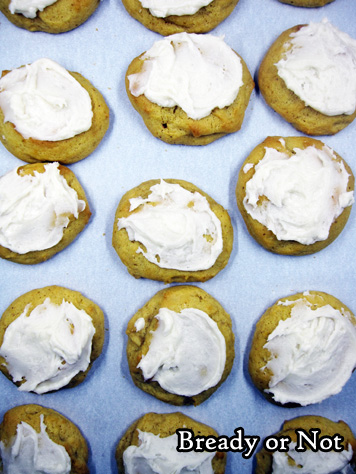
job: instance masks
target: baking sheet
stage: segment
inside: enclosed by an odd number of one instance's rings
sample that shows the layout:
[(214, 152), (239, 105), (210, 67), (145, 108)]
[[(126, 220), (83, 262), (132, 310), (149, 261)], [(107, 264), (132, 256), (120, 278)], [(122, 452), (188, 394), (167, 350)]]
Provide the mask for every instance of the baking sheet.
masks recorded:
[[(69, 247), (44, 264), (27, 266), (0, 260), (0, 314), (17, 297), (32, 289), (54, 284), (80, 291), (100, 305), (105, 314), (107, 331), (104, 349), (84, 383), (74, 388), (43, 395), (21, 393), (4, 376), (0, 377), (0, 417), (13, 406), (26, 403), (37, 403), (58, 410), (78, 425), (87, 440), (90, 450), (90, 471), (99, 474), (117, 472), (114, 457), (115, 445), (131, 423), (147, 411), (164, 413), (176, 411), (176, 407), (161, 402), (137, 389), (131, 380), (125, 357), (126, 325), (133, 314), (165, 284), (160, 282), (137, 280), (130, 276), (112, 248), (111, 240), (115, 209), (124, 192), (146, 180), (154, 178), (185, 179), (202, 188), (229, 211), (234, 227), (234, 247), (228, 266), (212, 280), (198, 285), (215, 297), (231, 315), (236, 339), (236, 359), (230, 376), (214, 395), (200, 406), (177, 408), (187, 415), (212, 426), (221, 434), (232, 436), (236, 428), (243, 427), (246, 435), (267, 436), (278, 431), (284, 420), (306, 414), (319, 414), (335, 420), (344, 419), (356, 433), (356, 412), (355, 408), (356, 374), (351, 378), (341, 393), (317, 405), (291, 409), (273, 406), (252, 386), (247, 370), (247, 359), (255, 323), (266, 309), (279, 298), (304, 290), (320, 290), (334, 295), (355, 312), (355, 254), (356, 214), (354, 209), (343, 232), (332, 245), (315, 255), (300, 257), (275, 256), (262, 248), (248, 235), (236, 205), (234, 193), (238, 171), (250, 151), (268, 135), (290, 136), (299, 134), (265, 104), (257, 89), (253, 92), (241, 130), (204, 147), (167, 145), (151, 135), (129, 102), (124, 89), (124, 77), (127, 66), (133, 58), (149, 48), (160, 37), (130, 17), (119, 0), (103, 0), (95, 13), (85, 24), (70, 32), (58, 35), (21, 30), (0, 16), (1, 70), (14, 68), (42, 57), (49, 57), (70, 70), (80, 72), (102, 92), (110, 108), (111, 125), (103, 141), (91, 156), (71, 166), (86, 191), (93, 214), (89, 225)], [(354, 0), (338, 0), (320, 9), (298, 8), (282, 4), (275, 0), (240, 0), (231, 16), (211, 33), (225, 36), (225, 41), (244, 58), (253, 77), (269, 46), (282, 31), (297, 24), (328, 18), (334, 25), (356, 38), (356, 6)], [(356, 123), (333, 136), (320, 138), (334, 149), (356, 170)], [(226, 473), (251, 473), (255, 458), (245, 459), (238, 453), (229, 453)], [(0, 146), (0, 176), (23, 163)]]

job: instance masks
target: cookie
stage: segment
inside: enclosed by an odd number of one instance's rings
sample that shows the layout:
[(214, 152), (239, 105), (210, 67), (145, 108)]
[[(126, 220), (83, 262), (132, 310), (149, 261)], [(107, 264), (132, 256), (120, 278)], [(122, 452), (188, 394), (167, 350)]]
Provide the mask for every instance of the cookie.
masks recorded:
[(127, 349), (127, 357), (131, 376), (137, 387), (161, 400), (175, 405), (200, 404), (213, 394), (227, 378), (232, 368), (234, 357), (234, 337), (230, 316), (216, 300), (202, 289), (192, 286), (177, 286), (161, 290), (146, 303), (129, 321), (126, 332), (128, 336)]
[(181, 32), (196, 33), (207, 33), (213, 29), (232, 13), (239, 0), (217, 0), (198, 2), (190, 4), (187, 11), (185, 6), (167, 5), (155, 5), (151, 2), (136, 0), (123, 0), (123, 4), (130, 15), (141, 23), (147, 28), (160, 34), (165, 36)]
[(335, 0), (278, 0), (282, 3), (283, 3), (299, 7), (308, 7), (312, 8), (317, 7), (321, 7), (326, 5), (334, 1)]
[(131, 275), (137, 278), (145, 278), (162, 281), (166, 283), (179, 282), (206, 281), (213, 277), (227, 265), (232, 250), (233, 240), (233, 230), (228, 212), (203, 191), (187, 181), (169, 179), (167, 180), (152, 180), (144, 182), (129, 191), (122, 197), (115, 214), (112, 243), (114, 248)]
[[(92, 153), (97, 147), (103, 138), (109, 126), (109, 109), (102, 94), (84, 77), (79, 73), (66, 71), (63, 67), (53, 61), (46, 58), (42, 58), (29, 65), (18, 68), (11, 71), (3, 71), (0, 83), (0, 140), (10, 153), (22, 160), (29, 163), (40, 162), (59, 162), (63, 164), (70, 164), (83, 159)], [(22, 116), (13, 108), (14, 96), (17, 102), (27, 109), (26, 122), (22, 121)], [(27, 75), (27, 80), (25, 93), (17, 92), (14, 88), (23, 81)], [(30, 87), (35, 81), (42, 85), (37, 89)], [(50, 83), (50, 89), (45, 85)], [(63, 105), (57, 108), (57, 103)], [(58, 88), (53, 86), (58, 83)], [(33, 98), (28, 100), (29, 95)]]
[[(25, 472), (20, 468), (34, 469), (30, 472), (53, 472), (53, 465), (62, 470), (57, 472), (69, 472), (73, 474), (89, 474), (88, 463), (88, 449), (86, 441), (77, 426), (67, 418), (55, 410), (34, 404), (27, 404), (14, 407), (5, 413), (0, 428), (0, 458), (3, 464), (4, 472)], [(19, 453), (15, 455), (10, 451), (15, 443), (19, 449)], [(46, 455), (42, 457), (43, 449)]]
[[(343, 421), (335, 422), (325, 417), (314, 415), (306, 415), (285, 421), (281, 430), (274, 436), (281, 439), (289, 437), (288, 452), (272, 452), (263, 447), (256, 455), (256, 474), (269, 474), (273, 472), (282, 472), (287, 474), (290, 472), (298, 472), (305, 473), (314, 471), (313, 466), (317, 465), (319, 472), (329, 473), (334, 472), (346, 472), (344, 468), (354, 472), (356, 458), (355, 454), (356, 450), (356, 440), (349, 426)], [(342, 436), (344, 440), (340, 441), (341, 453), (334, 450), (324, 452), (319, 449), (313, 451), (305, 441), (305, 438), (298, 434), (302, 431), (307, 435), (308, 439), (314, 440), (311, 430), (321, 430), (318, 434), (320, 440), (323, 436), (332, 438)], [(297, 445), (306, 448), (302, 451), (294, 449)]]
[[(0, 0), (0, 10), (7, 18), (12, 23), (18, 27), (31, 31), (41, 31), (56, 34), (72, 30), (85, 22), (94, 12), (99, 5), (99, 0), (48, 0), (48, 5), (37, 9), (36, 4), (27, 10), (21, 2), (16, 2), (9, 0)], [(40, 5), (47, 2), (38, 2)]]
[(356, 67), (353, 59), (356, 54), (356, 40), (339, 30), (326, 20), (321, 22), (295, 26), (283, 32), (274, 42), (264, 57), (260, 66), (258, 74), (258, 83), (260, 91), (267, 104), (296, 129), (308, 135), (331, 135), (335, 134), (350, 124), (356, 116)]
[(351, 311), (338, 299), (323, 292), (309, 291), (282, 298), (266, 310), (256, 325), (249, 356), (249, 372), (254, 385), (272, 402), (287, 406), (292, 404), (304, 406), (322, 401), (335, 394), (339, 393), (347, 382), (356, 366), (356, 320)]
[(0, 178), (0, 257), (7, 260), (23, 264), (36, 264), (47, 260), (66, 247), (72, 242), (88, 223), (91, 213), (85, 193), (73, 172), (68, 168), (57, 163), (38, 163), (24, 165), (13, 170)]
[(237, 204), (249, 232), (256, 241), (266, 249), (277, 254), (290, 255), (302, 255), (315, 253), (325, 248), (335, 240), (346, 225), (354, 199), (354, 176), (348, 164), (333, 150), (320, 141), (309, 137), (268, 137), (253, 150), (243, 164), (239, 172), (236, 190)]
[(104, 316), (100, 307), (80, 293), (60, 286), (50, 286), (29, 291), (17, 298), (5, 311), (0, 320), (0, 369), (6, 377), (18, 386), (20, 391), (33, 392), (42, 394), (65, 387), (73, 387), (83, 382), (96, 359), (101, 355), (104, 342)]
[(169, 144), (206, 145), (230, 133), (236, 132), (241, 128), (254, 84), (250, 73), (243, 59), (236, 53), (220, 38), (209, 35), (178, 33), (156, 42), (150, 50), (135, 58), (128, 67), (126, 74), (126, 91), (132, 105), (141, 116), (146, 126), (152, 135)]
[[(128, 472), (128, 467), (136, 456), (142, 457), (141, 463), (148, 467), (150, 458), (146, 457), (149, 452), (154, 453), (155, 448), (160, 449), (161, 457), (157, 461), (162, 467), (161, 472), (169, 472), (164, 470), (166, 462), (172, 463), (179, 462), (180, 466), (184, 465), (188, 466), (192, 462), (199, 466), (203, 462), (207, 463), (212, 466), (213, 474), (222, 474), (225, 472), (226, 458), (226, 453), (218, 452), (208, 454), (204, 452), (198, 455), (190, 453), (177, 453), (175, 449), (177, 442), (176, 430), (182, 428), (192, 430), (196, 436), (217, 436), (216, 431), (212, 428), (193, 419), (179, 412), (167, 414), (147, 413), (133, 423), (122, 437), (117, 446), (115, 455), (119, 472), (122, 473)], [(150, 438), (154, 441), (151, 448), (147, 446), (147, 442)], [(144, 450), (142, 455), (140, 455), (139, 443)], [(168, 456), (164, 455), (169, 452)]]

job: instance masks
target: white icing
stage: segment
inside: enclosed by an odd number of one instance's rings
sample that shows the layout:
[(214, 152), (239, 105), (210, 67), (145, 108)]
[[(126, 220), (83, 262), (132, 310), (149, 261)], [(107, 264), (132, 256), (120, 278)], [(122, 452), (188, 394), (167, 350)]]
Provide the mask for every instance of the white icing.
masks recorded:
[(32, 391), (39, 394), (54, 390), (58, 390), (68, 384), (72, 378), (80, 372), (86, 370), (89, 366), (93, 336), (95, 331), (91, 318), (84, 310), (79, 310), (71, 303), (64, 300), (60, 305), (53, 304), (48, 297), (43, 303), (30, 310), (28, 305), (22, 314), (7, 327), (2, 345), (0, 349), (0, 355), (4, 357), (7, 368), (14, 382), (26, 381), (19, 386), (19, 391)]
[(190, 192), (178, 184), (173, 184), (162, 181), (151, 187), (151, 192), (147, 199), (139, 198), (130, 199), (130, 209), (131, 213), (128, 217), (118, 219), (118, 230), (125, 228), (131, 241), (139, 241), (146, 249), (140, 248), (136, 251), (143, 254), (147, 260), (162, 268), (170, 268), (185, 271), (203, 270), (212, 267), (223, 249), (223, 244), (221, 223), (211, 209), (206, 198), (197, 192)]
[(180, 106), (192, 119), (200, 119), (210, 114), (215, 107), (223, 108), (232, 104), (243, 84), (242, 77), (242, 65), (240, 59), (230, 47), (220, 38), (210, 35), (203, 35), (183, 33), (177, 33), (154, 43), (153, 47), (143, 55), (144, 62), (141, 72), (128, 76), (130, 92), (135, 96), (145, 95), (150, 101), (164, 107)]
[(139, 0), (143, 7), (149, 9), (150, 13), (155, 17), (164, 18), (171, 15), (176, 15), (180, 16), (185, 15), (192, 15), (199, 11), (203, 7), (208, 5), (214, 0)]
[[(293, 240), (308, 245), (328, 238), (330, 227), (335, 220), (345, 208), (353, 204), (354, 200), (353, 192), (347, 190), (349, 176), (343, 164), (335, 160), (335, 156), (332, 150), (325, 145), (321, 150), (310, 146), (305, 149), (294, 149), (292, 156), (271, 148), (266, 148), (264, 157), (255, 167), (255, 172), (252, 178), (246, 183), (246, 194), (244, 200), (245, 209), (251, 216), (274, 233), (278, 240)], [(261, 202), (262, 197), (266, 198)]]
[(69, 186), (66, 180), (60, 173), (57, 163), (45, 164), (45, 172), (41, 173), (36, 171), (33, 175), (18, 175), (18, 167), (0, 178), (0, 244), (5, 247), (19, 254), (24, 254), (28, 252), (42, 250), (53, 247), (62, 239), (64, 230), (68, 225), (70, 216), (78, 217), (85, 208), (85, 201), (79, 200), (75, 190)]
[(13, 70), (0, 79), (0, 106), (4, 114), (5, 122), (11, 122), (19, 133), (26, 139), (31, 138), (44, 141), (56, 141), (68, 139), (88, 130), (91, 126), (93, 113), (89, 94), (69, 72), (57, 63), (49, 59), (44, 58), (38, 60), (33, 63)]
[(338, 29), (325, 19), (319, 23), (312, 23), (303, 27), (297, 32), (292, 34), (289, 44), (290, 48), (276, 65), (280, 77), (285, 81), (287, 88), (293, 91), (305, 104), (326, 115), (331, 116), (342, 114), (350, 115), (356, 110), (356, 40)]
[[(352, 445), (349, 445), (348, 449), (341, 452), (337, 452), (333, 451), (329, 452), (323, 452), (319, 450), (315, 452), (309, 449), (302, 452), (295, 450), (296, 444), (293, 442), (289, 444), (289, 449), (288, 453), (279, 452), (277, 451), (273, 453), (273, 457), (272, 470), (273, 474), (330, 474), (334, 473), (343, 474), (350, 474), (354, 472), (349, 463), (353, 455)], [(296, 464), (291, 464), (287, 458), (291, 458)]]
[(64, 446), (55, 443), (51, 440), (46, 431), (46, 426), (43, 420), (43, 415), (40, 415), (40, 422), (41, 429), (38, 434), (28, 423), (22, 422), (18, 424), (16, 434), (9, 444), (5, 445), (1, 440), (0, 445), (0, 451), (3, 464), (3, 468), (4, 474), (69, 474), (71, 471), (71, 460)]
[(11, 0), (9, 5), (9, 9), (12, 14), (18, 13), (21, 14), (27, 18), (31, 18), (32, 19), (36, 17), (38, 11), (42, 11), (48, 6), (53, 4), (58, 0)]
[(143, 432), (139, 430), (139, 446), (130, 445), (124, 452), (123, 457), (125, 468), (125, 473), (130, 474), (154, 474), (214, 474), (211, 462), (216, 453), (200, 452), (198, 453), (193, 451), (189, 452), (179, 453), (176, 449), (178, 445), (178, 438), (176, 434), (162, 438), (149, 432)]
[(195, 308), (186, 308), (178, 313), (167, 308), (161, 308), (155, 317), (158, 321), (158, 327), (153, 333), (148, 352), (142, 358), (137, 367), (141, 369), (145, 379), (151, 379), (158, 382), (160, 386), (168, 392), (184, 396), (194, 396), (216, 385), (220, 380), (224, 370), (226, 357), (226, 347), (225, 340), (216, 323), (204, 312)]
[(327, 304), (312, 310), (311, 303), (303, 298), (292, 302), (291, 316), (285, 320), (281, 320), (269, 336), (264, 347), (270, 352), (271, 356), (265, 367), (273, 373), (266, 392), (271, 393), (276, 402), (285, 403), (293, 402), (304, 406), (310, 404), (320, 402), (332, 395), (339, 393), (348, 380), (356, 366), (356, 329), (350, 320), (351, 316), (348, 312), (336, 310)]
[(141, 318), (138, 318), (134, 325), (137, 332), (138, 332), (144, 328), (145, 326), (145, 321), (143, 317), (139, 317)]

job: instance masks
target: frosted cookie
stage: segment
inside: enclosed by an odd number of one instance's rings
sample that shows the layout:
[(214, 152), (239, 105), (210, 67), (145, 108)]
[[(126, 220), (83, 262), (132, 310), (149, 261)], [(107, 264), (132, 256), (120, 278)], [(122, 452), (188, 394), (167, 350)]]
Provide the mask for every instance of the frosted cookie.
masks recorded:
[(214, 429), (191, 418), (179, 412), (167, 414), (147, 413), (132, 424), (119, 442), (116, 449), (116, 459), (119, 472), (128, 474), (134, 471), (134, 467), (139, 462), (142, 469), (149, 472), (155, 467), (155, 472), (169, 473), (188, 472), (210, 472), (216, 474), (221, 474), (225, 473), (226, 453), (220, 452), (178, 452), (176, 448), (178, 444), (176, 430), (182, 428), (192, 430), (196, 436), (218, 436)]
[[(88, 449), (86, 441), (77, 426), (57, 411), (34, 404), (15, 406), (5, 413), (0, 428), (0, 458), (4, 474), (11, 472), (55, 472), (59, 474), (89, 474), (88, 464)], [(55, 465), (56, 471), (52, 470)]]
[(90, 82), (77, 72), (69, 72), (56, 62), (46, 58), (42, 58), (31, 64), (8, 71), (3, 71), (0, 81), (0, 139), (4, 146), (15, 156), (26, 162), (47, 162), (56, 161), (66, 164), (74, 163), (86, 157), (94, 151), (104, 136), (109, 126), (109, 110), (102, 95)]
[(356, 366), (356, 321), (354, 315), (344, 304), (334, 297), (323, 292), (312, 291), (289, 296), (279, 300), (265, 312), (256, 325), (249, 357), (249, 370), (253, 383), (269, 400), (282, 404), (295, 404), (303, 406), (320, 402), (340, 392), (347, 382)]
[(320, 141), (307, 137), (268, 137), (253, 150), (240, 169), (236, 189), (237, 204), (249, 232), (259, 244), (268, 250), (278, 254), (295, 255), (312, 254), (326, 247), (336, 239), (346, 224), (354, 201), (354, 177), (350, 168), (344, 160), (333, 150)]
[(0, 178), (0, 257), (15, 262), (25, 264), (33, 264), (42, 262), (50, 258), (69, 245), (84, 228), (88, 222), (91, 214), (89, 206), (85, 193), (73, 172), (66, 167), (57, 163), (39, 163), (25, 165), (14, 169)]
[(76, 386), (84, 380), (94, 362), (101, 353), (104, 341), (104, 316), (102, 310), (93, 302), (78, 292), (57, 286), (50, 286), (30, 291), (20, 296), (6, 309), (0, 320), (0, 369), (8, 379), (17, 385), (20, 391), (42, 394), (62, 388)]
[[(259, 451), (256, 455), (256, 474), (294, 474), (298, 473), (303, 474), (308, 474), (312, 472), (316, 472), (324, 474), (354, 472), (356, 458), (355, 454), (356, 450), (356, 440), (349, 426), (343, 421), (334, 422), (327, 418), (319, 416), (307, 415), (285, 421), (281, 430), (274, 436), (278, 438), (284, 438), (289, 437), (288, 452), (274, 452), (268, 451), (264, 448)], [(308, 439), (314, 439), (312, 430), (320, 430), (319, 435), (319, 440), (323, 437), (333, 438), (342, 436), (343, 440), (339, 443), (341, 451), (332, 450), (328, 452), (318, 449), (313, 451), (310, 446), (305, 442), (305, 438), (300, 434), (303, 430)], [(295, 448), (304, 447), (303, 452)]]
[(131, 275), (137, 278), (146, 278), (168, 282), (178, 282), (205, 281), (213, 277), (225, 267), (229, 259), (233, 243), (233, 230), (229, 215), (226, 210), (209, 196), (194, 185), (186, 181), (170, 179), (166, 180), (151, 180), (143, 183), (127, 192), (120, 201), (115, 216), (112, 244)]
[(258, 77), (259, 88), (267, 104), (297, 129), (309, 135), (331, 135), (337, 133), (351, 123), (356, 115), (356, 40), (339, 30), (325, 19), (321, 22), (295, 26), (287, 30), (280, 35), (267, 52), (260, 66)]
[(165, 36), (186, 31), (189, 33), (205, 33), (213, 29), (231, 14), (239, 0), (196, 0), (187, 2), (186, 0), (174, 1), (169, 2), (161, 0), (123, 0), (123, 4), (130, 15), (149, 29)]
[(282, 3), (300, 7), (308, 7), (312, 8), (317, 7), (321, 7), (326, 5), (334, 1), (335, 0), (278, 0)]
[(100, 3), (99, 0), (4, 0), (0, 0), (0, 10), (7, 18), (11, 22), (18, 27), (31, 31), (41, 31), (49, 33), (60, 33), (72, 30), (85, 22), (94, 12)]
[(135, 385), (144, 391), (163, 401), (177, 405), (193, 404), (198, 405), (211, 396), (226, 379), (232, 368), (234, 357), (234, 336), (230, 317), (219, 303), (209, 294), (197, 287), (191, 286), (176, 286), (160, 291), (143, 306), (133, 317), (128, 324), (126, 332), (128, 336), (127, 355), (130, 372)]
[(126, 90), (133, 107), (138, 111), (150, 132), (156, 137), (170, 144), (205, 145), (229, 133), (236, 132), (241, 128), (254, 83), (245, 63), (221, 38), (210, 35), (179, 33), (155, 42), (152, 48), (132, 61), (126, 72)]

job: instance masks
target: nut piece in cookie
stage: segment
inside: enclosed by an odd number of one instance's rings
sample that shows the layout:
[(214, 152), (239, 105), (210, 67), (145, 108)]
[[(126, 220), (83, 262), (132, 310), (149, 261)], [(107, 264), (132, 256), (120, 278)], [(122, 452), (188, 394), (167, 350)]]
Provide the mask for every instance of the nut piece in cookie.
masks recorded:
[(118, 443), (116, 450), (116, 459), (119, 472), (124, 473), (131, 472), (130, 468), (137, 458), (140, 457), (140, 462), (149, 472), (152, 460), (159, 465), (160, 472), (180, 472), (179, 467), (184, 470), (185, 466), (188, 473), (194, 467), (203, 465), (215, 474), (221, 474), (225, 473), (226, 453), (220, 452), (208, 452), (204, 451), (199, 453), (192, 452), (188, 453), (176, 451), (178, 441), (176, 430), (183, 428), (193, 431), (195, 436), (218, 436), (214, 429), (191, 418), (179, 412), (167, 414), (147, 413), (132, 424)]
[(354, 199), (354, 176), (349, 166), (337, 153), (320, 141), (307, 137), (268, 137), (253, 150), (240, 169), (236, 189), (237, 204), (249, 232), (260, 245), (274, 253), (288, 255), (303, 255), (318, 252), (333, 242), (342, 231), (349, 217)]
[(176, 286), (160, 291), (145, 304), (133, 317), (128, 324), (127, 358), (132, 379), (137, 387), (161, 400), (175, 405), (200, 404), (213, 394), (227, 378), (232, 368), (234, 357), (234, 336), (230, 317), (219, 303), (209, 294), (197, 287), (191, 286)]
[[(279, 472), (284, 474), (300, 472), (303, 473), (315, 472), (316, 465), (319, 472), (327, 473), (344, 472), (354, 472), (356, 457), (356, 440), (349, 426), (343, 421), (334, 422), (327, 418), (321, 416), (307, 415), (285, 421), (281, 430), (274, 436), (280, 439), (284, 438), (288, 443), (284, 445), (289, 449), (284, 452), (272, 452), (263, 448), (256, 455), (256, 474), (269, 474), (275, 472)], [(319, 443), (322, 436), (331, 439), (336, 437), (343, 438), (338, 444), (336, 448), (328, 452), (320, 449), (311, 449), (311, 445), (314, 441), (313, 431), (319, 430), (318, 437)], [(310, 444), (306, 443), (305, 439), (311, 440)]]
[(261, 63), (258, 74), (258, 82), (259, 88), (267, 104), (295, 128), (308, 135), (333, 135), (349, 125), (356, 118), (356, 40), (339, 30), (326, 20), (321, 22), (295, 26), (283, 32), (271, 46)]
[(94, 12), (99, 5), (99, 0), (47, 0), (26, 2), (22, 0), (0, 0), (0, 10), (7, 18), (11, 22), (18, 27), (31, 31), (41, 31), (56, 34), (72, 30), (85, 22)]
[(133, 106), (141, 116), (149, 131), (156, 137), (170, 144), (205, 145), (229, 133), (236, 132), (241, 128), (254, 83), (245, 63), (221, 38), (210, 35), (179, 33), (155, 42), (152, 48), (132, 61), (126, 73), (126, 91)]
[(340, 392), (349, 379), (356, 366), (356, 321), (354, 315), (341, 301), (326, 293), (314, 291), (308, 291), (280, 299), (264, 313), (256, 325), (249, 356), (249, 372), (254, 384), (266, 397), (269, 401), (284, 405), (307, 405), (320, 402)]
[(25, 264), (34, 264), (42, 262), (50, 258), (69, 245), (84, 228), (88, 222), (91, 214), (89, 206), (85, 193), (73, 172), (66, 167), (57, 163), (38, 163), (21, 166), (11, 171), (0, 178), (0, 257), (15, 262)]
[(104, 136), (109, 126), (109, 110), (102, 95), (90, 82), (77, 72), (70, 72), (57, 63), (47, 58), (42, 58), (31, 64), (8, 71), (3, 71), (0, 81), (0, 139), (3, 144), (13, 155), (26, 162), (51, 162), (55, 161), (67, 164), (76, 162), (86, 157), (94, 151)]
[(229, 259), (233, 243), (233, 230), (229, 216), (226, 210), (209, 196), (191, 183), (185, 181), (168, 179), (169, 180), (151, 180), (143, 183), (127, 192), (121, 200), (116, 212), (113, 231), (113, 246), (130, 273), (136, 278), (146, 278), (168, 282), (178, 282), (205, 281), (213, 277), (225, 267)]
[(196, 0), (189, 2), (168, 2), (164, 0), (123, 0), (123, 4), (130, 15), (149, 29), (165, 36), (186, 31), (189, 33), (205, 33), (213, 29), (232, 13), (239, 0)]
[(33, 404), (15, 406), (6, 412), (0, 425), (0, 460), (5, 473), (10, 472), (53, 472), (53, 465), (57, 468), (56, 473), (89, 474), (88, 463), (88, 449), (86, 441), (77, 426), (63, 415), (52, 409)]

